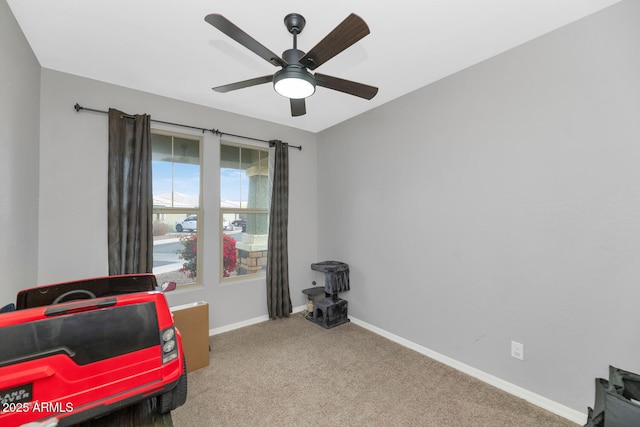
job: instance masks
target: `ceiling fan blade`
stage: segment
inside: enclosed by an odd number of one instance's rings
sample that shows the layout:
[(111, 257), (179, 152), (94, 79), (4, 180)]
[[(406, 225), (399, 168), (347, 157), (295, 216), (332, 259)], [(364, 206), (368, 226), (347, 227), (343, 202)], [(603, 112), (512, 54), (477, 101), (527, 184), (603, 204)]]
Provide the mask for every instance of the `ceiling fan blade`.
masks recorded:
[(225, 85), (214, 87), (213, 90), (217, 92), (224, 93), (231, 91), (253, 86), (271, 82), (273, 81), (273, 75), (264, 76), (242, 81)]
[(306, 114), (306, 107), (305, 100), (304, 98), (298, 99), (296, 99), (290, 98), (291, 112), (292, 116), (294, 117), (304, 115)]
[(378, 93), (378, 88), (368, 85), (352, 81), (339, 78), (318, 73), (315, 73), (314, 76), (316, 81), (316, 85), (320, 86), (363, 98), (369, 100), (373, 98)]
[(288, 64), (276, 54), (271, 51), (223, 16), (219, 14), (210, 14), (205, 17), (205, 21), (213, 26), (231, 38), (269, 62), (276, 66), (280, 66), (284, 67)]
[(299, 62), (303, 65), (312, 70), (316, 68), (335, 56), (361, 39), (370, 33), (369, 28), (362, 18), (352, 13), (322, 40), (301, 58)]

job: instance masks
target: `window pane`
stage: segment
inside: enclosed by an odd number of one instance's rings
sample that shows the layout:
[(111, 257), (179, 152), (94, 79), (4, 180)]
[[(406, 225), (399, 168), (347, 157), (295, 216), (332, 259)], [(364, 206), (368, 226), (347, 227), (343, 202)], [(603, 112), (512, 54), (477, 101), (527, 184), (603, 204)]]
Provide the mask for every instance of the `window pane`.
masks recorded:
[[(193, 283), (197, 280), (197, 237), (196, 230), (197, 218), (196, 214), (189, 215), (181, 214), (171, 214), (155, 213), (153, 226), (154, 232), (153, 261), (153, 272), (156, 276), (159, 284), (172, 281), (179, 285)], [(181, 232), (175, 230), (180, 228)]]
[(173, 186), (172, 177), (172, 162), (173, 145), (172, 136), (152, 134), (152, 178), (153, 206), (164, 206), (169, 207), (173, 205), (171, 195)]
[(223, 211), (221, 227), (223, 237), (221, 254), (222, 274), (223, 278), (239, 277), (263, 273), (266, 268), (266, 262), (268, 238), (268, 222), (269, 150), (265, 149), (221, 144), (220, 178), (221, 188), (221, 207)]
[(152, 134), (153, 202), (154, 206), (161, 207), (176, 207), (195, 208), (199, 207), (200, 178), (199, 140), (190, 139), (167, 135)]
[(199, 141), (180, 138), (174, 138), (174, 206), (195, 207), (199, 206), (200, 183)]
[(238, 277), (246, 275), (261, 273), (266, 270), (268, 235), (268, 213), (246, 213), (237, 212), (235, 213), (225, 213), (222, 220), (223, 234), (223, 247), (222, 251), (223, 261), (223, 277)]
[(269, 171), (268, 162), (268, 152), (256, 150), (251, 150), (251, 153), (246, 153), (251, 155), (251, 160), (250, 165), (247, 170), (248, 180), (248, 201), (247, 208), (267, 209), (268, 197), (268, 175)]
[(152, 133), (152, 162), (153, 212), (153, 272), (156, 276), (159, 284), (172, 281), (179, 285), (197, 283), (197, 238), (200, 191), (200, 139), (176, 135)]
[(220, 173), (221, 191), (221, 208), (249, 208), (266, 209), (268, 202), (268, 151), (264, 150), (241, 147), (221, 145), (221, 169)]
[(240, 208), (241, 199), (242, 171), (240, 167), (240, 147), (221, 145), (220, 175), (221, 189), (221, 207), (229, 207)]

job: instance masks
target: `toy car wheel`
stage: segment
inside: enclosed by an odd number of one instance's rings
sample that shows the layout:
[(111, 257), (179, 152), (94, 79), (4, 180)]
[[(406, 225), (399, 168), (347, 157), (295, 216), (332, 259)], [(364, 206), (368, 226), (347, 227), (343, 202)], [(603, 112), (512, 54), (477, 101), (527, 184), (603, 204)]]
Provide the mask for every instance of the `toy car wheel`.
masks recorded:
[(175, 226), (177, 232), (182, 232), (183, 230), (183, 226), (180, 224), (176, 224), (176, 228)]
[(156, 409), (159, 414), (165, 414), (181, 406), (186, 402), (187, 394), (187, 375), (186, 362), (183, 362), (183, 373), (179, 378), (176, 387), (169, 392), (156, 396)]

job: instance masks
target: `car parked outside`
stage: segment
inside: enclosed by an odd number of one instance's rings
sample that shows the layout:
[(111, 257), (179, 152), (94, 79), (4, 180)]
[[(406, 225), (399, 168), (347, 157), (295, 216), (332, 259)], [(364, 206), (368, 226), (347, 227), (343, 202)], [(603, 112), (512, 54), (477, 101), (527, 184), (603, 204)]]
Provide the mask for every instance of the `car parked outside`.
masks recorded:
[(247, 222), (246, 218), (242, 218), (232, 221), (232, 225), (235, 227), (242, 227), (242, 231), (245, 232), (246, 232)]
[(195, 232), (197, 229), (197, 215), (193, 214), (195, 215), (188, 215), (184, 220), (177, 222), (175, 228), (177, 232), (181, 232), (185, 230), (192, 231), (190, 232)]

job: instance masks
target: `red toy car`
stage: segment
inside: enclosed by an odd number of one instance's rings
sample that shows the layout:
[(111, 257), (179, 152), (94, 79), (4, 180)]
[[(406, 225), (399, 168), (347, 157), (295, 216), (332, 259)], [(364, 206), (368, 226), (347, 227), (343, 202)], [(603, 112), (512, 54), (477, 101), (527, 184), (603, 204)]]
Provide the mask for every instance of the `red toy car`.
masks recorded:
[(58, 418), (58, 426), (72, 425), (113, 411), (154, 396), (159, 413), (167, 413), (186, 402), (187, 376), (180, 334), (173, 324), (173, 318), (163, 293), (158, 291), (155, 275), (145, 274), (103, 277), (44, 286), (21, 291), (18, 295), (15, 310), (0, 314), (0, 426), (17, 426), (30, 422)]

